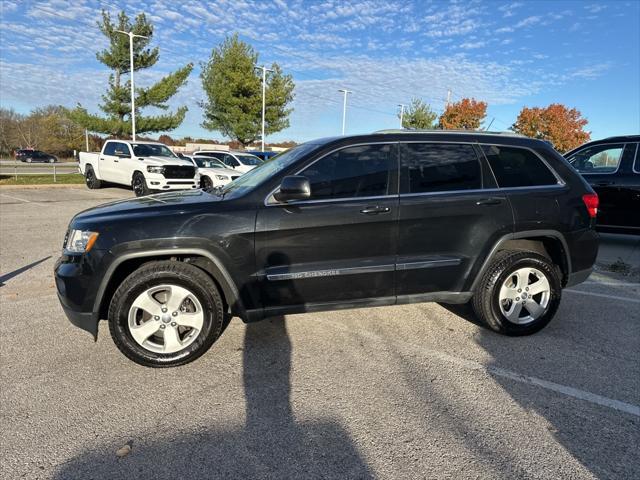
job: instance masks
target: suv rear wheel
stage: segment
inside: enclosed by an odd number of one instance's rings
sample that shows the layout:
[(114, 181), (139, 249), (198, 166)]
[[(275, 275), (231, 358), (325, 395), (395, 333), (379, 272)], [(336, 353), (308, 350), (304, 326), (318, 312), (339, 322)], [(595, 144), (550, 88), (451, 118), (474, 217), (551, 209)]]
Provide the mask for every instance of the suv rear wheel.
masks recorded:
[(513, 336), (526, 335), (537, 332), (549, 323), (555, 314), (559, 305), (561, 296), (561, 284), (557, 267), (547, 258), (534, 252), (524, 251), (504, 251), (498, 253), (480, 282), (472, 302), (475, 314), (492, 329), (500, 333)]
[(206, 352), (222, 333), (224, 320), (223, 303), (217, 287), (207, 274), (195, 266), (175, 261), (159, 261), (145, 264), (127, 277), (115, 292), (109, 308), (109, 328), (115, 344), (128, 358), (141, 365), (153, 367), (165, 367), (181, 365), (191, 362)]
[(97, 178), (93, 169), (91, 165), (87, 165), (85, 172), (85, 183), (89, 189), (97, 189), (101, 188), (101, 181)]

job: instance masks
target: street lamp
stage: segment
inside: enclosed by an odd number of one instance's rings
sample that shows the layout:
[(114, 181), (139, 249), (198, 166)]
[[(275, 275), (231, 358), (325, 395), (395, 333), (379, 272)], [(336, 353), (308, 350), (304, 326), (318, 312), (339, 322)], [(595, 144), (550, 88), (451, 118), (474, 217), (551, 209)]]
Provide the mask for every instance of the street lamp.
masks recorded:
[(115, 31), (129, 36), (130, 63), (131, 90), (131, 110), (132, 132), (132, 138), (134, 142), (136, 139), (135, 114), (135, 99), (134, 76), (134, 68), (133, 45), (133, 40), (135, 37), (140, 38), (148, 38), (147, 36), (137, 35), (132, 32), (128, 32), (117, 30)]
[(265, 150), (265, 119), (266, 99), (265, 101), (266, 95), (266, 71), (272, 72), (274, 70), (266, 68), (264, 65), (260, 67), (259, 66), (253, 67), (262, 70), (262, 116), (261, 139), (261, 151), (264, 152)]
[(338, 91), (343, 93), (344, 94), (343, 105), (342, 128), (342, 135), (346, 134), (345, 133), (346, 112), (347, 96), (349, 94), (354, 92), (344, 89), (339, 89)]

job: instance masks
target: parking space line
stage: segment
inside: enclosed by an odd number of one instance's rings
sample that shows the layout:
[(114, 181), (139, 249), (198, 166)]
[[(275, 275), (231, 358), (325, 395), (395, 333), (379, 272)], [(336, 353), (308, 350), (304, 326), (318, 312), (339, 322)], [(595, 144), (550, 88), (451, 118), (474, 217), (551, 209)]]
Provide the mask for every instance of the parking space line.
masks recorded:
[(583, 284), (588, 285), (608, 286), (631, 287), (640, 287), (640, 283), (636, 282), (602, 282), (594, 281), (590, 280), (583, 283)]
[(491, 365), (487, 366), (479, 362), (457, 357), (438, 351), (432, 351), (427, 353), (429, 353), (444, 361), (473, 370), (481, 370), (485, 371), (489, 374), (506, 378), (514, 381), (539, 387), (581, 400), (640, 417), (640, 406), (605, 397), (586, 391), (534, 377), (522, 374)]
[[(470, 370), (485, 372), (490, 375), (498, 376), (522, 383), (535, 386), (581, 400), (640, 417), (640, 406), (613, 399), (582, 390), (504, 369), (500, 367), (489, 365), (485, 365), (477, 361), (454, 356), (441, 351), (426, 349), (421, 346), (410, 343), (402, 343), (403, 346), (418, 354), (426, 355), (456, 366)], [(370, 331), (363, 331), (359, 334), (380, 342), (383, 338), (378, 334)], [(335, 321), (329, 321), (337, 328), (349, 331), (349, 326)]]
[(32, 201), (23, 199), (18, 197), (13, 196), (2, 193), (0, 193), (0, 195), (11, 199), (20, 201), (26, 203), (36, 205), (43, 206), (43, 205), (37, 202)]
[(639, 299), (613, 295), (604, 294), (592, 292), (588, 292), (570, 289), (564, 289), (565, 292), (581, 294), (582, 295), (592, 296), (611, 299), (616, 300), (626, 301), (634, 303), (640, 303)]

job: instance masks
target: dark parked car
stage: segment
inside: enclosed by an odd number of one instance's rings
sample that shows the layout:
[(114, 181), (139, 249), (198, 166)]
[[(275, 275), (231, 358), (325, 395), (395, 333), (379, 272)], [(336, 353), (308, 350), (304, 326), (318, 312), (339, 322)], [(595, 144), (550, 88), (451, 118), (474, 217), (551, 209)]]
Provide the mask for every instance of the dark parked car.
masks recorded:
[(54, 163), (58, 161), (57, 157), (53, 155), (40, 151), (36, 150), (20, 150), (17, 152), (24, 152), (19, 155), (21, 156), (16, 155), (16, 159), (28, 163), (37, 162)]
[(598, 230), (616, 233), (628, 233), (640, 235), (640, 135), (612, 137), (587, 143), (565, 154), (567, 159), (585, 178), (598, 194), (600, 202), (597, 224)]
[(19, 149), (15, 151), (15, 160), (18, 161), (23, 161), (25, 155), (33, 153), (35, 151), (32, 149)]
[(577, 172), (547, 143), (513, 135), (477, 133), (393, 131), (359, 136), (323, 139), (299, 145), (254, 169), (219, 190), (169, 193), (108, 204), (79, 213), (72, 219), (64, 243), (64, 250), (54, 269), (59, 299), (71, 322), (97, 336), (99, 319), (108, 318), (110, 332), (118, 348), (136, 363), (157, 367), (185, 364), (201, 355), (216, 341), (231, 315), (250, 323), (274, 315), (325, 310), (423, 302), (471, 303), (476, 313), (490, 328), (508, 335), (527, 335), (542, 329), (557, 312), (563, 288), (586, 280), (597, 255), (598, 241), (594, 227), (598, 204), (597, 195)]

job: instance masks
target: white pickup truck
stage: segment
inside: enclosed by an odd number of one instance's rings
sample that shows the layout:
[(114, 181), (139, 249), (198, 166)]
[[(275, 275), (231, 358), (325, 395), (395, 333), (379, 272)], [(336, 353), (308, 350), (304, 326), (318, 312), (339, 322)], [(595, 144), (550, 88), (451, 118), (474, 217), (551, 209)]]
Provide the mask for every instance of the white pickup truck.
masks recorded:
[(81, 172), (85, 177), (86, 185), (91, 189), (96, 189), (101, 187), (102, 182), (106, 182), (131, 186), (136, 196), (143, 196), (155, 191), (164, 191), (188, 189), (195, 189), (200, 187), (200, 179), (197, 170), (191, 162), (178, 157), (162, 143), (124, 140), (107, 140), (100, 153), (79, 152), (79, 167)]

